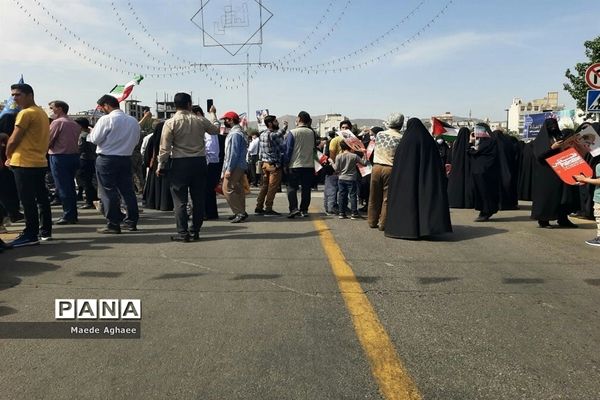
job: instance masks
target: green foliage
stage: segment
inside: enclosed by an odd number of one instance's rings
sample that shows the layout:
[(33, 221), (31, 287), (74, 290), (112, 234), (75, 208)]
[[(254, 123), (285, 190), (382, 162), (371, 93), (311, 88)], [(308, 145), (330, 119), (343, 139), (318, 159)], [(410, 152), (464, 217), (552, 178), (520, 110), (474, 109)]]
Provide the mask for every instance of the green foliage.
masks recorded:
[(586, 93), (589, 88), (585, 81), (585, 71), (592, 63), (600, 62), (600, 35), (594, 39), (584, 42), (585, 54), (588, 59), (588, 61), (576, 64), (574, 68), (577, 75), (573, 73), (570, 69), (566, 70), (565, 75), (571, 83), (564, 83), (564, 88), (576, 101), (577, 107), (585, 111), (586, 107)]

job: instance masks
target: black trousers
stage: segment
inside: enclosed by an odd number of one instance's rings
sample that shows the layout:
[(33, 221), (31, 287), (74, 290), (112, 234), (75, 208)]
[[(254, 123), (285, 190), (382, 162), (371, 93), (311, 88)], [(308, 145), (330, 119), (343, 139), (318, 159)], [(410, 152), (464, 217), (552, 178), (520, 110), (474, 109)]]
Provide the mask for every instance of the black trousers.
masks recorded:
[[(292, 168), (288, 177), (287, 191), (289, 207), (290, 212), (297, 210), (304, 212), (308, 212), (311, 200), (311, 190), (314, 178), (314, 168)], [(301, 185), (301, 197), (300, 208), (298, 208), (298, 204), (297, 191)]]
[(217, 198), (216, 193), (214, 189), (217, 185), (219, 183), (222, 169), (222, 163), (209, 163), (207, 166), (207, 180), (205, 194), (205, 217), (209, 219), (214, 219), (218, 218)]
[(12, 167), (19, 197), (23, 206), (25, 217), (25, 227), (23, 234), (30, 237), (37, 237), (40, 233), (40, 222), (41, 224), (41, 234), (44, 236), (50, 236), (52, 232), (51, 207), (50, 208), (49, 193), (45, 181), (45, 176), (48, 168), (36, 168)]
[(14, 176), (12, 171), (9, 168), (5, 167), (0, 170), (0, 203), (9, 216), (16, 216), (19, 211), (19, 199)]
[(93, 182), (94, 176), (96, 175), (95, 166), (95, 160), (80, 159), (80, 165), (79, 176), (82, 182), (85, 194), (85, 198), (86, 204), (91, 205), (93, 204), (93, 201), (98, 200), (97, 190)]
[(187, 211), (188, 195), (191, 197), (193, 211), (192, 214), (192, 226), (189, 232), (195, 233), (199, 231), (202, 225), (204, 217), (207, 175), (207, 166), (205, 157), (191, 157), (187, 158), (175, 158), (171, 160), (171, 167), (168, 173), (170, 181), (170, 188), (174, 204), (174, 210), (178, 234), (188, 234), (188, 217)]

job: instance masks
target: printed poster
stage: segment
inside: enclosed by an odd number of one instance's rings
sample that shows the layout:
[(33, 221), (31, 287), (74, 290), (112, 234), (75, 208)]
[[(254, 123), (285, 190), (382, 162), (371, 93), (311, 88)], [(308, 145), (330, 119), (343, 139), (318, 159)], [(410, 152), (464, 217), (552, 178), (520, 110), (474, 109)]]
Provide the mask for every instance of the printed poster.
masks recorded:
[(590, 177), (594, 174), (591, 168), (581, 156), (575, 148), (569, 148), (554, 156), (547, 158), (546, 161), (560, 178), (564, 182), (570, 185), (577, 185), (578, 183), (573, 177), (573, 176), (582, 174), (587, 177)]

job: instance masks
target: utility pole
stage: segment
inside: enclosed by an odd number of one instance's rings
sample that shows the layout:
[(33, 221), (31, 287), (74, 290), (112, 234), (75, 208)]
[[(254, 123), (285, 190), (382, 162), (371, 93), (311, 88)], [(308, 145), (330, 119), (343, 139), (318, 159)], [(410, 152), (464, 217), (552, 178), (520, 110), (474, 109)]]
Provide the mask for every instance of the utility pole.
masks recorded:
[(250, 72), (249, 53), (247, 53), (246, 61), (247, 73), (246, 92), (247, 90), (247, 116), (248, 126), (249, 128), (250, 116), (250, 94), (249, 85), (250, 77), (249, 79)]

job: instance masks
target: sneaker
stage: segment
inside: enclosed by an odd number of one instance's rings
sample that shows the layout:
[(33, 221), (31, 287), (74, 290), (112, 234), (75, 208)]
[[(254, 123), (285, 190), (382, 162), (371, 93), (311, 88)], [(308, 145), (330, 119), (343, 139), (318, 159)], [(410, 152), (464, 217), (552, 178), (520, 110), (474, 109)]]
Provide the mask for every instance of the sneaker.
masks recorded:
[(50, 234), (41, 234), (40, 236), (40, 240), (43, 241), (48, 241), (52, 240), (52, 235)]
[(572, 229), (574, 228), (578, 228), (578, 225), (575, 224), (570, 221), (570, 220), (567, 219), (565, 220), (558, 221), (558, 223), (559, 227), (564, 228), (568, 228)]
[(242, 221), (246, 220), (249, 216), (246, 212), (243, 212), (241, 215)]
[(120, 234), (121, 232), (121, 231), (120, 227), (114, 227), (108, 226), (103, 228), (97, 229), (97, 233), (104, 234)]
[(287, 218), (293, 219), (294, 218), (301, 215), (301, 212), (298, 210), (293, 210), (288, 214)]
[(190, 242), (190, 238), (189, 234), (178, 234), (170, 237), (171, 241), (184, 242)]
[(17, 212), (15, 215), (11, 216), (10, 215), (9, 221), (13, 223), (19, 222), (24, 220), (25, 217), (23, 213), (21, 212)]
[(301, 217), (305, 218), (309, 217), (309, 213), (306, 211), (301, 211), (300, 214)]
[(243, 222), (246, 218), (245, 219), (244, 214), (237, 214), (234, 219), (231, 220), (231, 223), (239, 223)]
[(237, 214), (235, 214), (230, 216), (229, 215), (228, 220), (230, 220), (230, 221), (236, 218), (237, 216)]
[(137, 224), (133, 222), (129, 221), (123, 221), (121, 227), (121, 228), (126, 230), (129, 231), (138, 231)]
[(75, 220), (69, 220), (62, 218), (61, 218), (54, 222), (54, 224), (59, 225), (66, 225), (75, 224), (79, 221)]
[(596, 237), (596, 238), (589, 240), (585, 241), (586, 244), (593, 246), (600, 246), (600, 237)]
[(360, 214), (356, 213), (352, 213), (350, 217), (350, 219), (354, 220), (358, 219), (362, 219), (362, 216)]
[(23, 247), (28, 246), (37, 245), (40, 243), (36, 235), (35, 237), (27, 236), (22, 233), (9, 244), (14, 248)]
[(272, 210), (266, 210), (264, 213), (265, 216), (281, 216), (281, 213), (280, 213), (276, 211), (271, 209)]
[(199, 232), (191, 232), (190, 230), (189, 234), (191, 242), (192, 241), (199, 241), (200, 239)]
[(341, 215), (340, 213), (338, 218), (341, 219), (348, 219), (347, 215), (343, 213)]
[(264, 209), (260, 208), (256, 208), (254, 212), (257, 215), (261, 215), (265, 214), (265, 213)]

